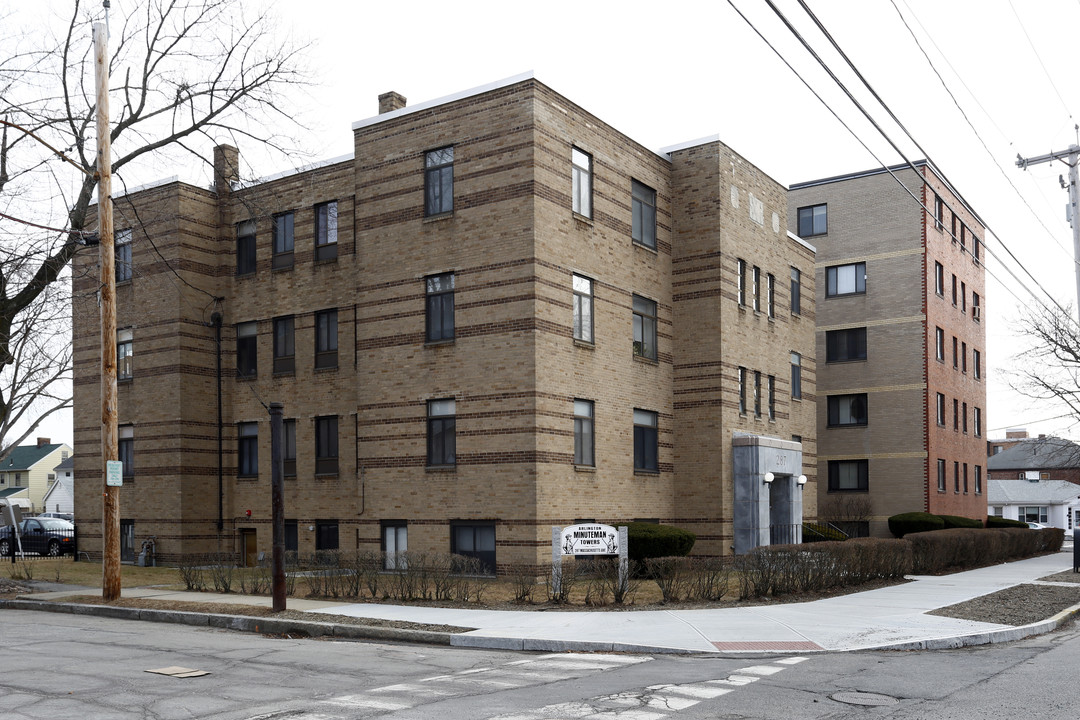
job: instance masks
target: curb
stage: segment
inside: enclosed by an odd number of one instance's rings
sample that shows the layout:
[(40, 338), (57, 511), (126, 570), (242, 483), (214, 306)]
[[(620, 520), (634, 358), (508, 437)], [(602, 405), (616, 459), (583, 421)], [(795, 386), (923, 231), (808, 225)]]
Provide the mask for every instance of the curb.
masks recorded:
[(27, 610), (176, 624), (269, 634), (285, 634), (309, 637), (332, 637), (357, 640), (395, 641), (450, 646), (454, 634), (444, 632), (273, 618), (166, 610), (131, 608), (102, 605), (53, 602), (16, 598), (12, 599), (0, 599), (0, 609)]

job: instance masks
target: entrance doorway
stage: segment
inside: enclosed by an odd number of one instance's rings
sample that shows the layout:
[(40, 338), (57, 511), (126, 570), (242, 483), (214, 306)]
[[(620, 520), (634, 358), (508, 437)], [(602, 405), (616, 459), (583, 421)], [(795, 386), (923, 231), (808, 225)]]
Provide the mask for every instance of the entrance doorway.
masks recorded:
[(244, 567), (255, 567), (257, 563), (257, 537), (255, 529), (240, 529), (243, 564)]

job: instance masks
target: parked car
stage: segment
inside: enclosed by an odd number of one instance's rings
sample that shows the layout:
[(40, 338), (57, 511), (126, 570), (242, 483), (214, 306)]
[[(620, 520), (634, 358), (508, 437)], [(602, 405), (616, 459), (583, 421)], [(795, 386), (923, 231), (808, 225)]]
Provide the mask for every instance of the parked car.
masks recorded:
[(1027, 522), (1029, 529), (1044, 529), (1050, 526), (1036, 522)]
[[(65, 519), (33, 517), (23, 519), (19, 525), (19, 536), (22, 552), (51, 556), (57, 556), (74, 553), (75, 526)], [(12, 526), (0, 527), (0, 556), (10, 556), (13, 550), (18, 550), (19, 546), (14, 536)]]
[(42, 518), (57, 518), (66, 520), (73, 523), (73, 513), (49, 512), (41, 513), (35, 517)]

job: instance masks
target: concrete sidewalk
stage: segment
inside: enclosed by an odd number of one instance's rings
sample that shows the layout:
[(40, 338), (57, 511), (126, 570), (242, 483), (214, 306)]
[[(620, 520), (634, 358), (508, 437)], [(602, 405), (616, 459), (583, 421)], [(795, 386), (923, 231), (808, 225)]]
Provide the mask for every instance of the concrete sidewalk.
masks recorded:
[[(1043, 622), (1017, 627), (927, 615), (928, 611), (958, 603), (1072, 568), (1071, 553), (1055, 554), (943, 576), (918, 576), (913, 582), (804, 603), (780, 603), (741, 608), (692, 610), (608, 611), (498, 611), (288, 599), (288, 609), (306, 611), (316, 623), (326, 614), (477, 628), (469, 632), (449, 635), (449, 644), (457, 646), (545, 651), (710, 652), (785, 652), (844, 651), (870, 649), (933, 649), (1009, 641), (1053, 630), (1079, 609), (1079, 605)], [(124, 589), (124, 596), (184, 602), (209, 602), (270, 606), (268, 597), (179, 592), (150, 588)], [(57, 600), (86, 590), (37, 594), (29, 597)], [(415, 640), (417, 635), (403, 632), (399, 638), (386, 629), (378, 633), (381, 639)]]

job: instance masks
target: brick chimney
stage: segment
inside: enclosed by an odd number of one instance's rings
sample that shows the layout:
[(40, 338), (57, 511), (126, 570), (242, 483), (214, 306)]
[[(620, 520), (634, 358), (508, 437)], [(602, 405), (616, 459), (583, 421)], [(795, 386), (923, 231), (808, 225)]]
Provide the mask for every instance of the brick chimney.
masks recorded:
[(1006, 432), (1006, 439), (1028, 439), (1029, 435), (1026, 429), (1020, 428), (1016, 429), (1008, 429)]
[(220, 197), (231, 193), (232, 184), (239, 182), (239, 152), (235, 146), (227, 145), (219, 145), (214, 147), (214, 177), (215, 191)]
[(51, 439), (47, 437), (39, 437), (36, 439), (37, 447), (39, 448), (51, 444)]
[(397, 92), (392, 91), (378, 95), (379, 105), (379, 114), (383, 114), (406, 107), (406, 98)]

